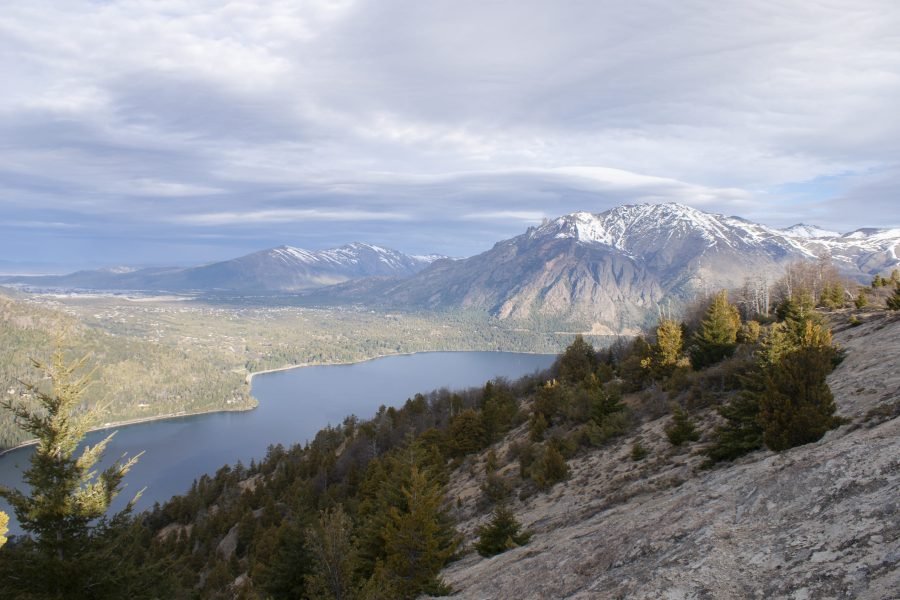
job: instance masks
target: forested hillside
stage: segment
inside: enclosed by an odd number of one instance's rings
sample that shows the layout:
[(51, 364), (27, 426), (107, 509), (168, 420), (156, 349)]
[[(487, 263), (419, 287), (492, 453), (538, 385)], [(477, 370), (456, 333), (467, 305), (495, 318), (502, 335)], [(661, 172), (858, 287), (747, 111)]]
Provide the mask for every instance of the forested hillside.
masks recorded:
[[(0, 295), (0, 392), (6, 399), (31, 398), (17, 382), (31, 380), (34, 374), (30, 359), (46, 359), (58, 342), (66, 346), (72, 355), (90, 355), (97, 369), (90, 396), (92, 406), (98, 407), (95, 427), (107, 423), (172, 414), (195, 413), (210, 410), (241, 410), (255, 406), (241, 372), (236, 372), (223, 361), (220, 352), (160, 343), (125, 335), (114, 335), (95, 327), (87, 326), (80, 320), (66, 314)], [(0, 448), (13, 446), (29, 437), (14, 424), (10, 414), (4, 410), (0, 414)]]
[[(489, 582), (500, 579), (524, 596), (558, 597), (578, 590), (551, 575), (553, 555), (582, 547), (554, 536), (552, 523), (572, 527), (583, 519), (594, 519), (602, 538), (603, 513), (630, 509), (632, 499), (667, 498), (691, 481), (714, 481), (729, 496), (727, 473), (796, 447), (815, 443), (840, 426), (839, 436), (897, 421), (896, 395), (881, 398), (866, 410), (842, 416), (826, 378), (845, 357), (803, 286), (775, 302), (773, 314), (742, 315), (724, 291), (705, 301), (682, 323), (664, 317), (648, 335), (598, 351), (580, 337), (565, 350), (551, 371), (512, 383), (497, 381), (473, 390), (416, 395), (400, 409), (382, 409), (371, 420), (347, 419), (341, 426), (321, 431), (307, 447), (272, 447), (261, 462), (223, 467), (215, 475), (201, 477), (189, 493), (93, 535), (85, 553), (116, 553), (123, 571), (115, 574), (131, 597), (274, 598), (412, 598), (422, 593), (442, 594), (455, 589), (479, 597), (502, 597), (509, 589)], [(532, 563), (550, 583), (515, 583), (495, 573), (478, 555), (542, 556), (543, 564)], [(830, 318), (847, 331), (895, 332), (897, 320), (878, 307), (833, 311)], [(655, 554), (621, 541), (604, 553), (617, 565)], [(19, 542), (4, 549), (7, 579), (31, 550)], [(859, 585), (883, 585), (885, 570), (873, 567)], [(724, 589), (723, 597), (740, 597), (752, 580)], [(897, 478), (889, 476), (865, 493), (880, 493)], [(795, 583), (775, 578), (770, 589), (783, 591)], [(832, 585), (809, 563), (803, 573)], [(810, 546), (833, 539), (811, 531)], [(593, 579), (576, 569), (572, 577), (587, 586)], [(897, 543), (895, 530), (884, 530), (888, 545)], [(867, 530), (865, 516), (852, 522), (859, 531)], [(679, 548), (677, 535), (659, 548)], [(632, 579), (631, 590), (643, 590), (641, 581)], [(105, 582), (104, 572), (84, 575)], [(446, 580), (440, 572), (452, 562)], [(601, 577), (596, 585), (615, 585)]]
[[(60, 334), (73, 354), (91, 354), (99, 370), (89, 401), (106, 407), (98, 422), (102, 423), (202, 411), (247, 409), (255, 405), (245, 379), (249, 373), (292, 365), (352, 362), (389, 354), (443, 350), (493, 350), (555, 353), (574, 335), (566, 330), (531, 329), (525, 323), (505, 324), (470, 313), (425, 314), (382, 313), (360, 310), (206, 304), (182, 299), (17, 294), (16, 298), (0, 293), (0, 390), (5, 397), (16, 398), (22, 391), (16, 382), (32, 375), (30, 359), (47, 357)], [(27, 438), (5, 414), (0, 414), (0, 449), (17, 444)], [(594, 343), (604, 340), (603, 336), (593, 336)]]

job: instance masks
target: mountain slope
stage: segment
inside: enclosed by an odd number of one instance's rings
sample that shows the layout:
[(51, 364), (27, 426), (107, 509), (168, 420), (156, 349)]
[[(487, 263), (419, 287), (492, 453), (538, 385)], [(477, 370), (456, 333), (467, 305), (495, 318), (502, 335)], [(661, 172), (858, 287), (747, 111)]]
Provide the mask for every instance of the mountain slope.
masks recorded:
[[(827, 434), (822, 440), (781, 453), (759, 450), (734, 464), (712, 470), (699, 470), (701, 456), (671, 448), (663, 431), (668, 418), (653, 420), (619, 441), (570, 462), (571, 477), (548, 492), (511, 505), (524, 526), (535, 532), (531, 543), (487, 560), (472, 554), (449, 566), (442, 574), (460, 598), (584, 598), (732, 598), (895, 598), (900, 585), (900, 522), (896, 518), (896, 500), (900, 494), (900, 421), (898, 415), (900, 347), (900, 319), (884, 315), (836, 334), (835, 341), (847, 350), (847, 357), (828, 378), (840, 414), (852, 422)], [(485, 475), (479, 459), (456, 471), (448, 496), (466, 501), (478, 496)], [(636, 463), (630, 457), (630, 447), (636, 439), (649, 450), (651, 458)], [(459, 525), (469, 540), (486, 515), (478, 513)]]
[(362, 277), (379, 276), (407, 277), (419, 271), (438, 257), (434, 256), (410, 256), (397, 251), (369, 244), (353, 243), (335, 249), (312, 251), (286, 246), (261, 251), (231, 260), (190, 268), (159, 268), (135, 270), (115, 269), (84, 271), (62, 276), (8, 278), (7, 281), (28, 284), (90, 289), (120, 289), (166, 291), (207, 291), (222, 290), (248, 292), (276, 291), (289, 292), (330, 285)]
[(581, 212), (565, 215), (496, 245), (485, 253), (459, 261), (439, 261), (410, 279), (400, 282), (367, 282), (326, 291), (322, 298), (382, 302), (395, 306), (433, 309), (462, 308), (483, 310), (502, 318), (552, 318), (588, 324), (598, 333), (632, 333), (655, 318), (658, 304), (686, 302), (699, 292), (740, 286), (746, 277), (765, 273), (772, 281), (786, 263), (799, 259), (815, 259), (823, 253), (831, 253), (844, 274), (861, 280), (899, 265), (900, 230), (863, 230), (837, 237), (817, 228), (802, 225), (782, 231), (739, 218), (707, 213), (679, 204), (644, 204), (618, 207), (599, 214)]

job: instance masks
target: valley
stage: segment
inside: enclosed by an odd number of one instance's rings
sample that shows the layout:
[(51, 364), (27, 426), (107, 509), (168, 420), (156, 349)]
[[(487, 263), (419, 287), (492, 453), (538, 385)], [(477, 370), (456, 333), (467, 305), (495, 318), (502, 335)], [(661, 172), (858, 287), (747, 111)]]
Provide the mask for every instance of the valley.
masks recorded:
[[(565, 346), (575, 333), (537, 330), (474, 313), (382, 312), (359, 308), (318, 308), (260, 305), (244, 299), (245, 304), (213, 304), (187, 296), (166, 296), (82, 293), (10, 294), (0, 296), (0, 388), (10, 398), (19, 393), (18, 380), (28, 381), (31, 375), (30, 358), (44, 358), (52, 349), (57, 333), (70, 331), (64, 342), (75, 356), (89, 352), (100, 367), (92, 402), (105, 407), (99, 425), (216, 411), (250, 410), (257, 404), (250, 395), (248, 374), (288, 366), (350, 363), (381, 356), (430, 351), (458, 350), (555, 353)], [(0, 414), (0, 448), (9, 448), (26, 440), (26, 436), (13, 425), (9, 413)], [(606, 336), (591, 336), (598, 343), (606, 343)]]

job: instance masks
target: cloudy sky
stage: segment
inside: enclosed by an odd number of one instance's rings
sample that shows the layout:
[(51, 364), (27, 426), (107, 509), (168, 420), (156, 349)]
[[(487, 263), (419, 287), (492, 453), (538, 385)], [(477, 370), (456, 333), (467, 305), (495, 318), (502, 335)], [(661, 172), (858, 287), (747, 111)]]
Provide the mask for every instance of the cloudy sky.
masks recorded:
[(413, 252), (469, 256), (546, 218), (578, 210), (600, 211), (622, 203), (677, 201), (782, 227), (802, 220), (843, 231), (865, 226), (900, 226), (900, 4), (895, 0), (782, 0), (778, 1), (668, 0), (268, 0), (259, 2), (194, 0), (33, 0), (5, 4), (0, 16), (0, 265), (14, 263), (90, 266), (120, 264), (195, 264), (285, 243), (308, 248), (330, 247), (359, 239)]

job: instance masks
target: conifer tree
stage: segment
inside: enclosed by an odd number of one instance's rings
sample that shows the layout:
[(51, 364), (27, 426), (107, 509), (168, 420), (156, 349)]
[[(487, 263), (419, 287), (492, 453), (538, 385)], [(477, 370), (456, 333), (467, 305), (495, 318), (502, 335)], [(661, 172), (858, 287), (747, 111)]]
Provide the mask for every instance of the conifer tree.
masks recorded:
[(768, 448), (777, 451), (816, 441), (835, 425), (834, 415), (836, 408), (832, 394), (826, 382), (826, 377), (834, 368), (834, 352), (829, 346), (807, 345), (790, 353), (775, 365), (764, 372), (764, 390), (759, 399), (760, 421), (763, 428), (763, 440)]
[(717, 409), (720, 415), (725, 419), (725, 423), (717, 428), (713, 436), (713, 444), (704, 451), (709, 460), (708, 464), (732, 460), (763, 447), (763, 433), (759, 418), (759, 399), (758, 394), (750, 390), (744, 390), (730, 401)]
[(7, 539), (5, 536), (8, 530), (8, 515), (0, 510), (0, 548), (6, 543)]
[(355, 555), (355, 549), (352, 543), (352, 522), (342, 507), (338, 506), (321, 512), (317, 526), (309, 531), (309, 545), (315, 559), (315, 568), (313, 574), (308, 578), (307, 585), (308, 592), (311, 597), (332, 600), (350, 600), (355, 597), (356, 589), (353, 572)]
[[(120, 491), (124, 476), (136, 462), (139, 456), (112, 465), (97, 475), (94, 470), (113, 434), (93, 446), (86, 446), (79, 456), (75, 456), (78, 445), (93, 423), (95, 414), (82, 405), (93, 373), (83, 374), (87, 357), (68, 363), (60, 343), (48, 362), (33, 361), (34, 366), (50, 381), (50, 390), (39, 384), (23, 383), (26, 389), (37, 401), (38, 409), (4, 400), (1, 406), (13, 412), (19, 425), (39, 440), (22, 479), (31, 487), (29, 494), (3, 487), (0, 493), (12, 506), (23, 530), (35, 536), (33, 554), (26, 564), (35, 571), (27, 579), (37, 596), (102, 597), (102, 581), (108, 581), (118, 575), (96, 561), (102, 556), (93, 523), (104, 516), (112, 500)], [(113, 518), (113, 522), (121, 522), (133, 507), (137, 495), (122, 513)]]
[(656, 348), (657, 360), (660, 365), (664, 367), (671, 367), (675, 366), (681, 356), (683, 348), (682, 330), (680, 325), (676, 320), (663, 318), (659, 322), (656, 332), (657, 336)]
[(596, 353), (592, 345), (585, 341), (582, 335), (578, 334), (558, 360), (558, 364), (559, 376), (561, 380), (576, 383), (581, 381), (587, 377), (594, 369), (596, 365)]
[(448, 443), (451, 455), (461, 457), (478, 451), (486, 445), (486, 436), (482, 421), (482, 415), (473, 409), (466, 409), (454, 417), (451, 422), (448, 433)]
[(554, 445), (550, 444), (544, 450), (540, 459), (531, 467), (531, 477), (540, 489), (547, 489), (551, 487), (556, 483), (567, 479), (569, 475), (569, 469), (564, 457)]
[(424, 593), (445, 591), (438, 577), (439, 572), (456, 550), (457, 538), (447, 526), (447, 517), (442, 507), (444, 500), (443, 489), (418, 467), (413, 466), (409, 474), (408, 484), (401, 489), (405, 506), (392, 506), (388, 508), (387, 519), (383, 532), (385, 557), (376, 568), (373, 578), (395, 591), (397, 598), (415, 598)]
[(727, 291), (721, 290), (714, 298), (693, 338), (693, 344), (691, 350), (691, 364), (697, 370), (713, 364), (731, 355), (736, 347), (737, 335), (741, 325), (740, 314), (737, 308), (728, 302)]
[(886, 306), (888, 309), (893, 311), (900, 310), (900, 285), (897, 285), (894, 289), (893, 294), (887, 298), (886, 302)]
[(489, 381), (484, 388), (482, 399), (481, 424), (483, 428), (485, 444), (490, 444), (496, 441), (507, 431), (511, 428), (518, 413), (518, 406), (515, 398), (508, 390), (503, 389)]
[[(357, 538), (358, 558), (358, 574), (367, 582), (363, 597), (391, 597), (383, 591), (397, 588), (396, 597), (408, 592), (417, 584), (437, 584), (437, 571), (430, 571), (433, 565), (446, 559), (456, 549), (457, 539), (450, 516), (442, 507), (446, 475), (443, 471), (443, 459), (429, 453), (416, 442), (391, 453), (382, 460), (371, 462), (361, 493), (363, 498), (359, 511), (363, 520)], [(412, 522), (420, 522), (429, 518), (432, 524), (427, 529), (429, 538), (418, 548), (427, 550), (428, 555), (416, 559), (422, 567), (423, 579), (415, 578), (411, 584), (406, 575), (409, 557), (392, 557), (391, 553), (412, 548), (408, 537)], [(411, 506), (410, 500), (422, 501), (422, 507)]]
[(679, 446), (688, 441), (697, 441), (700, 435), (687, 412), (675, 403), (672, 408), (673, 412), (672, 421), (670, 425), (665, 429), (666, 434), (670, 442), (675, 446)]
[(864, 290), (864, 288), (860, 288), (860, 289), (854, 303), (856, 308), (861, 309), (865, 308), (868, 304), (868, 297)]
[(476, 529), (479, 539), (475, 546), (477, 552), (484, 557), (491, 557), (517, 547), (527, 544), (531, 537), (530, 532), (523, 532), (520, 524), (512, 511), (504, 502), (496, 507), (492, 513), (490, 522)]

